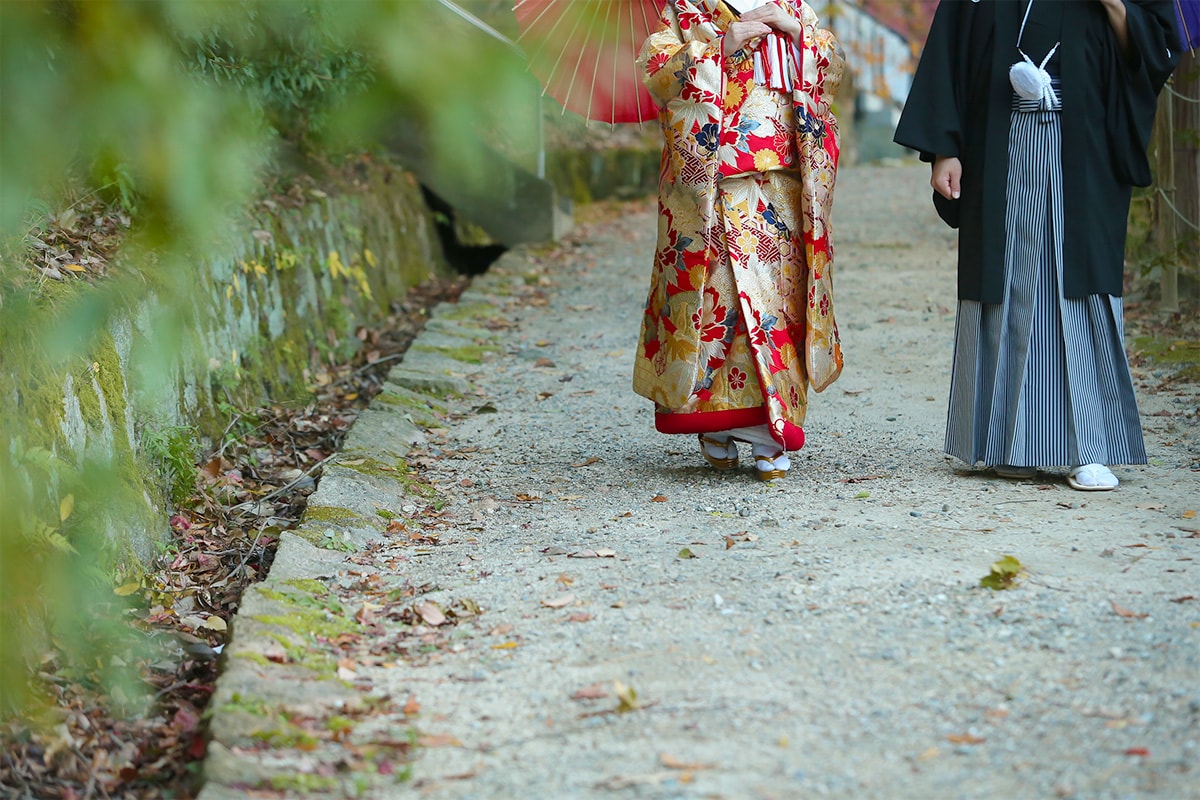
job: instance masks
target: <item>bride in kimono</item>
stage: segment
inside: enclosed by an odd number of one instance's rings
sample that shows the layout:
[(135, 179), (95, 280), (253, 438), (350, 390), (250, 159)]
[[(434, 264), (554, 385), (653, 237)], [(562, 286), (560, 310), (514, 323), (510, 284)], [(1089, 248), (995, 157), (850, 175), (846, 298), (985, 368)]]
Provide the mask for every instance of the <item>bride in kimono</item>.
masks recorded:
[(820, 391), (838, 378), (843, 360), (833, 310), (829, 215), (839, 152), (837, 122), (829, 109), (845, 63), (833, 35), (819, 27), (814, 10), (800, 0), (667, 0), (661, 30), (647, 38), (637, 61), (646, 85), (658, 103), (665, 143), (660, 180), (658, 239), (635, 364), (633, 390), (656, 403), (656, 428), (663, 433), (698, 435), (702, 457), (716, 470), (738, 468), (738, 442), (750, 443), (758, 479), (782, 478), (791, 466), (786, 453), (803, 447), (807, 386)]

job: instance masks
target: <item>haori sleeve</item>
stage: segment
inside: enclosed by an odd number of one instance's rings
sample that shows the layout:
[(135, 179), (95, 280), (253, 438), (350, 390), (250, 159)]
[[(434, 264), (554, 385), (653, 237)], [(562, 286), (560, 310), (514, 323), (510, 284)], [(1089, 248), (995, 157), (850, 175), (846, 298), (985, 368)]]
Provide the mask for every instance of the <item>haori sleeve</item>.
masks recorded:
[(1114, 170), (1120, 181), (1137, 186), (1148, 186), (1152, 180), (1147, 152), (1157, 105), (1157, 97), (1178, 62), (1180, 54), (1172, 0), (1126, 0), (1128, 47), (1123, 56), (1116, 55), (1117, 47), (1113, 36), (1113, 55), (1108, 84), (1106, 120), (1107, 134)]
[(723, 37), (719, 36), (710, 39), (685, 35), (670, 2), (664, 8), (661, 29), (646, 39), (637, 58), (637, 65), (645, 86), (660, 107), (664, 107), (689, 89), (698, 89), (711, 96), (718, 96), (722, 88), (722, 55)]

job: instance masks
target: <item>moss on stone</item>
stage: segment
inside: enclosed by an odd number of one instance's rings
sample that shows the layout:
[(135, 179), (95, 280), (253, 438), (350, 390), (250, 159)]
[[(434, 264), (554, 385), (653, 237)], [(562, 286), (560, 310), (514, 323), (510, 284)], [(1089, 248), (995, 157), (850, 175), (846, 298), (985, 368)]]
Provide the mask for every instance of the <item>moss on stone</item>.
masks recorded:
[(317, 506), (309, 505), (305, 512), (304, 521), (324, 523), (330, 525), (339, 525), (349, 527), (359, 527), (369, 524), (369, 519), (349, 509), (330, 506)]
[(321, 597), (330, 594), (330, 590), (328, 586), (319, 580), (304, 578), (296, 578), (283, 581), (284, 585), (292, 587), (316, 596)]
[(469, 345), (453, 347), (440, 347), (415, 344), (410, 349), (420, 352), (426, 352), (441, 355), (461, 362), (473, 364), (482, 364), (485, 356), (500, 351), (499, 347), (488, 345)]
[(475, 302), (473, 303), (461, 303), (454, 305), (444, 306), (438, 310), (438, 316), (445, 319), (454, 321), (485, 320), (496, 316), (502, 312), (497, 306), (486, 302)]

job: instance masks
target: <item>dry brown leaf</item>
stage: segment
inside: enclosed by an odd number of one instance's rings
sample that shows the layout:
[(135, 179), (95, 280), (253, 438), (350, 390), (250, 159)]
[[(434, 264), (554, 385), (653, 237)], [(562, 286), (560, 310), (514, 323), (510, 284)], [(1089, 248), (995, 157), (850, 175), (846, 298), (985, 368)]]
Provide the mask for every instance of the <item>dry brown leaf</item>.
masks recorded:
[(588, 458), (581, 462), (569, 465), (574, 468), (579, 468), (591, 465), (592, 464), (599, 463), (602, 459), (593, 456)]
[(663, 495), (659, 494), (651, 498), (651, 502), (656, 502), (660, 503), (667, 502), (667, 497)]
[(545, 607), (557, 609), (569, 605), (575, 601), (575, 596), (571, 593), (567, 593), (558, 597), (548, 600), (542, 600), (541, 605)]
[(436, 627), (446, 623), (446, 618), (441, 609), (431, 602), (425, 602), (416, 606), (414, 610), (426, 624)]
[(419, 737), (417, 741), (418, 745), (426, 748), (449, 747), (462, 747), (461, 741), (449, 734), (427, 734)]
[(571, 695), (571, 699), (576, 700), (585, 700), (602, 699), (608, 697), (608, 691), (604, 683), (595, 683), (578, 690)]
[(403, 712), (405, 716), (416, 716), (420, 711), (421, 705), (414, 696), (410, 696), (403, 707)]
[(567, 621), (572, 622), (586, 622), (592, 620), (593, 616), (589, 613), (583, 612), (575, 612), (570, 615)]
[(954, 744), (975, 745), (984, 743), (987, 739), (968, 733), (952, 734), (946, 737), (948, 741)]
[(684, 762), (666, 753), (660, 754), (660, 764), (671, 769), (692, 771), (701, 770), (714, 769), (718, 766), (710, 763), (696, 762)]
[(1123, 618), (1132, 619), (1143, 619), (1149, 616), (1147, 613), (1141, 613), (1133, 611), (1120, 605), (1114, 601), (1110, 601), (1114, 613)]

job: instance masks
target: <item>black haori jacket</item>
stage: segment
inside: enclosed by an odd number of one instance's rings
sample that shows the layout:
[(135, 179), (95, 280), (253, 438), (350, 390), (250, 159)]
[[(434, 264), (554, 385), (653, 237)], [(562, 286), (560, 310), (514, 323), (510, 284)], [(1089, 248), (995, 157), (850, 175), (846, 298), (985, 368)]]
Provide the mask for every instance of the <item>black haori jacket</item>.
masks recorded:
[[(1132, 186), (1146, 186), (1152, 181), (1147, 154), (1158, 94), (1179, 59), (1173, 0), (1127, 0), (1128, 52), (1123, 55), (1100, 0), (1032, 0), (1037, 3), (1061, 3), (1062, 40), (1058, 55), (1062, 90), (1062, 123), (1065, 220), (1064, 235), (1064, 295), (1071, 298), (1097, 293), (1121, 296), (1125, 237)], [(931, 162), (935, 155), (957, 156), (963, 164), (961, 200), (937, 203), (946, 222), (959, 227), (958, 298), (1000, 304), (1003, 300), (1007, 169), (1012, 90), (1007, 71), (1020, 57), (1016, 45), (1028, 0), (941, 0), (894, 138), (897, 143), (920, 152), (922, 159)]]

